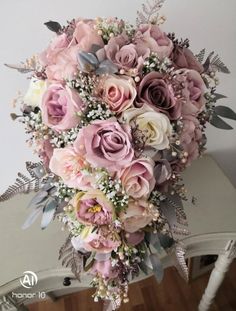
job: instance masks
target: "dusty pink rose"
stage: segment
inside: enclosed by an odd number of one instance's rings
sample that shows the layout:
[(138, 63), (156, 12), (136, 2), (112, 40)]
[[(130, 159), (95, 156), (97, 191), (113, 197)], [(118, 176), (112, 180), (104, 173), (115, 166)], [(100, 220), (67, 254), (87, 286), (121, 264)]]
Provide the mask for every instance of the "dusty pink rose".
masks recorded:
[(152, 107), (156, 111), (165, 113), (171, 120), (175, 120), (179, 118), (181, 113), (181, 108), (180, 101), (177, 101), (174, 95), (174, 93), (171, 85), (166, 82), (162, 74), (157, 72), (151, 72), (142, 79), (140, 84), (138, 88), (138, 94), (136, 102), (137, 107), (141, 107), (145, 103)]
[(128, 167), (124, 168), (120, 173), (119, 176), (121, 180), (123, 186), (128, 195), (132, 196), (134, 198), (148, 197), (153, 189), (155, 185), (154, 171), (154, 162), (149, 158), (140, 158), (131, 162)]
[(124, 226), (125, 231), (132, 233), (133, 233), (144, 227), (152, 221), (153, 217), (149, 212), (148, 208), (148, 204), (150, 204), (145, 200), (141, 200), (137, 201), (130, 201), (128, 207), (125, 212), (120, 213), (120, 218)]
[(204, 82), (200, 75), (197, 71), (193, 70), (186, 70), (185, 73), (187, 78), (186, 79), (185, 85), (184, 94), (187, 100), (185, 104), (182, 107), (182, 113), (185, 114), (191, 114), (195, 115), (200, 113), (203, 110), (206, 103), (206, 98), (205, 100), (204, 94), (206, 91), (206, 87)]
[(109, 171), (113, 172), (118, 170), (129, 164), (132, 160), (134, 155), (134, 151), (132, 147), (131, 140), (130, 127), (127, 125), (122, 126), (117, 122), (115, 118), (111, 118), (111, 119), (99, 121), (101, 120), (95, 121), (86, 127), (83, 127), (80, 131), (77, 138), (74, 143), (75, 149), (83, 153), (86, 159), (92, 166), (97, 167), (101, 167), (105, 168)]
[(42, 113), (42, 119), (44, 124), (56, 131), (61, 131), (73, 128), (77, 125), (79, 121), (79, 117), (76, 113), (80, 111), (83, 105), (83, 103), (79, 96), (77, 92), (73, 90), (66, 86), (59, 84), (51, 84), (46, 91), (43, 96), (41, 107)]
[(119, 247), (120, 243), (121, 243), (119, 239), (117, 234), (115, 237), (110, 234), (111, 235), (105, 235), (105, 236), (99, 233), (95, 233), (95, 232), (86, 236), (84, 240), (83, 241), (83, 246), (86, 250), (90, 252), (105, 253), (109, 253)]
[(64, 148), (55, 148), (52, 155), (49, 165), (50, 170), (55, 174), (61, 177), (65, 184), (70, 187), (74, 188), (78, 188), (82, 190), (87, 190), (91, 188), (91, 181), (92, 183), (91, 177), (83, 173), (82, 169), (86, 167), (84, 158), (80, 154), (76, 153), (73, 147), (68, 147)]
[(115, 278), (118, 274), (118, 270), (117, 272), (113, 266), (112, 268), (111, 262), (109, 259), (108, 260), (102, 261), (98, 261), (96, 260), (91, 269), (91, 273), (95, 275), (97, 275), (97, 274), (109, 279)]
[(202, 65), (197, 59), (194, 55), (191, 50), (185, 47), (175, 46), (173, 51), (170, 57), (173, 63), (176, 68), (180, 68), (191, 69), (196, 71), (200, 73), (202, 73), (204, 69)]
[(158, 57), (161, 59), (166, 58), (164, 57), (169, 57), (173, 49), (173, 43), (161, 29), (156, 25), (144, 24), (139, 26), (139, 28), (136, 34), (136, 38), (135, 40), (138, 44), (142, 44), (146, 47), (147, 47), (153, 52), (157, 53)]
[(113, 205), (100, 190), (92, 189), (85, 193), (80, 192), (72, 199), (71, 203), (75, 208), (76, 216), (79, 222), (86, 225), (104, 225), (112, 223), (113, 213)]
[(81, 51), (89, 52), (92, 46), (93, 45), (97, 45), (103, 48), (104, 44), (102, 37), (98, 35), (97, 30), (94, 29), (95, 21), (93, 20), (79, 20), (76, 25), (76, 27), (73, 34), (73, 38), (75, 39), (76, 43)]
[(127, 74), (132, 75), (137, 75), (138, 72), (140, 72), (143, 66), (145, 58), (149, 56), (150, 52), (148, 48), (143, 45), (134, 44), (129, 42), (127, 36), (121, 35), (110, 39), (108, 43), (105, 47), (106, 57), (113, 62), (119, 69), (123, 69)]
[(110, 76), (102, 82), (100, 86), (98, 91), (103, 100), (107, 103), (111, 111), (112, 111), (119, 114), (120, 113), (128, 108), (132, 106), (137, 93), (136, 88), (134, 82), (129, 81), (129, 79), (125, 77), (122, 77)]

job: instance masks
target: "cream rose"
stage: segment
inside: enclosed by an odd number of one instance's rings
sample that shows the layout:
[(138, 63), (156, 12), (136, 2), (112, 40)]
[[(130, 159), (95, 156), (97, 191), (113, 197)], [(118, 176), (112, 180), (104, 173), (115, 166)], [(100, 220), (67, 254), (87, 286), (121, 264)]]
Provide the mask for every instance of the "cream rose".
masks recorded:
[(120, 113), (125, 110), (131, 107), (133, 103), (137, 93), (134, 82), (131, 82), (134, 80), (129, 80), (128, 78), (122, 77), (109, 76), (106, 80), (102, 82), (99, 88), (99, 92), (102, 98), (109, 106), (110, 110), (116, 113)]
[(27, 105), (35, 107), (40, 105), (42, 100), (43, 95), (47, 88), (47, 84), (45, 80), (39, 80), (35, 78), (33, 78), (30, 80), (30, 84), (28, 89), (24, 97), (24, 101)]
[(144, 104), (141, 108), (131, 108), (127, 110), (123, 113), (123, 117), (124, 121), (128, 123), (132, 127), (138, 126), (138, 129), (141, 130), (146, 137), (146, 141), (145, 146), (147, 147), (145, 153), (150, 155), (150, 148), (155, 151), (156, 150), (162, 150), (166, 149), (169, 145), (169, 137), (172, 131), (172, 127), (169, 120), (167, 116), (162, 113), (157, 112), (152, 109), (148, 105)]

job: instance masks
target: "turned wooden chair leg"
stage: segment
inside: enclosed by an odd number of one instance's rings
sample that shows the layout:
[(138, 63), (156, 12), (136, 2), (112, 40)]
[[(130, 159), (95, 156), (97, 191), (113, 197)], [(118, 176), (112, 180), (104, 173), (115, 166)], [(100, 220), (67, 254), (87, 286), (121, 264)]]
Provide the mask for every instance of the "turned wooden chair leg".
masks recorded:
[(224, 253), (219, 255), (214, 268), (211, 273), (208, 283), (208, 284), (203, 295), (198, 308), (199, 311), (207, 311), (212, 303), (221, 284), (222, 284), (225, 274), (229, 269), (230, 265), (232, 262), (236, 254), (236, 241), (230, 240), (226, 246), (225, 251)]

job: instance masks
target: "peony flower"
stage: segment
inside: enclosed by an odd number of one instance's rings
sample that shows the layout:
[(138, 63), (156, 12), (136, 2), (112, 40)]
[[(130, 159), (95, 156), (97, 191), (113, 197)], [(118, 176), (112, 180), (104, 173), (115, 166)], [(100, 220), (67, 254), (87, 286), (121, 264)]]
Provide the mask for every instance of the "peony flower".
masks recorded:
[(110, 233), (111, 234), (105, 235), (105, 236), (100, 233), (96, 233), (94, 232), (89, 234), (84, 238), (83, 243), (83, 247), (89, 252), (105, 253), (109, 253), (119, 247), (121, 242), (120, 242), (118, 234), (114, 235)]
[(71, 203), (75, 208), (76, 216), (79, 222), (86, 225), (104, 225), (112, 223), (113, 213), (113, 205), (100, 190), (92, 189), (85, 193), (80, 192), (72, 199)]
[(167, 36), (164, 32), (163, 33), (159, 27), (160, 26), (147, 24), (141, 24), (136, 34), (135, 38), (135, 42), (148, 48), (153, 52), (157, 53), (157, 55), (160, 59), (164, 59), (165, 57), (169, 57), (173, 49), (173, 43)]
[(74, 143), (75, 149), (83, 153), (86, 159), (92, 166), (96, 167), (105, 168), (110, 172), (114, 172), (128, 165), (132, 160), (134, 155), (134, 151), (132, 147), (131, 141), (130, 128), (127, 124), (123, 126), (118, 123), (115, 118), (112, 118), (107, 120), (101, 120), (95, 121), (86, 127), (83, 127), (80, 131), (77, 138)]
[(46, 91), (47, 85), (46, 81), (44, 80), (39, 80), (35, 78), (31, 78), (29, 87), (24, 97), (24, 103), (25, 103), (30, 106), (37, 107), (35, 106), (40, 106), (44, 92)]
[(125, 211), (120, 214), (120, 219), (123, 224), (124, 228), (124, 230), (130, 233), (133, 233), (144, 227), (150, 223), (152, 221), (153, 217), (149, 212), (148, 205), (149, 203), (145, 200), (140, 200), (138, 201), (130, 201), (128, 207)]
[(111, 260), (110, 259), (103, 261), (97, 261), (96, 259), (91, 269), (91, 273), (94, 275), (101, 275), (106, 278), (111, 279), (116, 278), (118, 274), (118, 272), (111, 264)]
[(82, 190), (87, 190), (91, 188), (92, 178), (91, 176), (84, 174), (82, 169), (86, 169), (86, 163), (84, 159), (80, 154), (75, 151), (73, 147), (67, 147), (63, 148), (55, 148), (52, 155), (49, 165), (50, 170), (55, 174), (61, 177), (64, 183), (69, 187), (74, 188), (78, 188)]
[(155, 110), (159, 112), (165, 113), (171, 120), (175, 120), (179, 118), (181, 114), (181, 107), (180, 102), (175, 98), (174, 93), (172, 86), (165, 81), (162, 74), (157, 72), (151, 72), (142, 79), (140, 84), (138, 88), (138, 94), (136, 104), (137, 108), (141, 106), (145, 103), (151, 106)]
[(180, 138), (181, 145), (183, 149), (187, 154), (187, 165), (188, 165), (194, 160), (199, 157), (199, 145), (203, 138), (199, 120), (194, 116), (190, 115), (184, 115), (182, 120), (183, 126), (182, 132)]
[(151, 159), (147, 158), (140, 158), (131, 162), (129, 166), (125, 168), (120, 172), (119, 177), (126, 192), (126, 193), (134, 198), (148, 197), (153, 189), (155, 185), (155, 181), (153, 169), (154, 169), (154, 163)]
[(142, 45), (132, 44), (134, 43), (129, 43), (127, 36), (121, 35), (110, 39), (108, 43), (104, 48), (106, 53), (107, 58), (115, 64), (118, 68), (123, 70), (129, 75), (137, 75), (142, 69), (144, 62), (144, 60), (148, 57), (150, 53), (149, 49)]
[(79, 117), (75, 114), (80, 111), (83, 105), (83, 103), (77, 92), (73, 90), (66, 86), (59, 84), (51, 84), (48, 88), (43, 97), (41, 106), (42, 114), (42, 119), (44, 124), (56, 131), (61, 131), (73, 128), (79, 123)]
[(162, 150), (169, 146), (169, 136), (171, 135), (172, 129), (170, 122), (166, 115), (155, 111), (147, 105), (145, 104), (140, 108), (131, 108), (127, 110), (123, 113), (123, 117), (126, 122), (132, 127), (138, 127), (138, 129), (142, 131), (143, 135), (146, 137), (145, 144), (146, 149)]
[(204, 69), (202, 65), (197, 59), (194, 55), (191, 50), (185, 47), (181, 47), (176, 45), (170, 57), (175, 67), (179, 69), (183, 68), (187, 69), (191, 69), (196, 71), (200, 73), (202, 73)]
[(187, 77), (186, 80), (185, 84), (185, 88), (183, 92), (187, 100), (185, 104), (183, 105), (182, 109), (182, 113), (185, 114), (191, 114), (195, 115), (200, 113), (203, 110), (206, 103), (206, 99), (205, 99), (204, 95), (206, 91), (206, 87), (204, 82), (200, 75), (197, 71), (193, 70), (186, 70), (185, 73)]
[(111, 111), (116, 112), (114, 113), (119, 113), (123, 111), (132, 106), (137, 93), (136, 90), (134, 82), (129, 80), (128, 78), (124, 77), (109, 76), (109, 77), (102, 82), (100, 86), (98, 91), (103, 100), (107, 103)]
[(101, 47), (105, 46), (102, 38), (99, 34), (98, 36), (97, 30), (93, 29), (96, 24), (94, 20), (79, 20), (76, 25), (73, 35), (74, 40), (75, 40), (77, 45), (81, 51), (89, 52), (93, 44)]

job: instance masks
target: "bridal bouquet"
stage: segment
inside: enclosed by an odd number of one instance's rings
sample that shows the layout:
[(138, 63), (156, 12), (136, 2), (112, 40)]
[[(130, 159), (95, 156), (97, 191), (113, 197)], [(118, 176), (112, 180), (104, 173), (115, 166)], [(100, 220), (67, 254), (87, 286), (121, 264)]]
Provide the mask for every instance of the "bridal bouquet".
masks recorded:
[(29, 204), (31, 212), (23, 227), (27, 228), (38, 216), (42, 215), (41, 228), (45, 228), (55, 217), (61, 222), (64, 230), (68, 231), (68, 238), (59, 253), (64, 266), (70, 267), (77, 278), (83, 273), (93, 275), (92, 284), (96, 289), (93, 296), (95, 301), (102, 299), (109, 302), (109, 308), (114, 310), (128, 300), (128, 283), (142, 272), (154, 273), (159, 282), (164, 274), (159, 255), (168, 252), (179, 271), (187, 278), (187, 269), (184, 258), (185, 249), (178, 239), (178, 235), (188, 234), (186, 218), (181, 201), (186, 199), (186, 192), (180, 173), (204, 152), (206, 140), (205, 131), (207, 121), (218, 128), (232, 129), (222, 118), (236, 119), (236, 114), (229, 108), (215, 103), (226, 96), (216, 93), (218, 83), (217, 72), (229, 73), (228, 69), (214, 52), (205, 57), (205, 49), (195, 56), (189, 48), (189, 40), (178, 40), (173, 33), (166, 34), (159, 27), (166, 19), (158, 13), (164, 0), (157, 0), (144, 6), (138, 14), (136, 27), (118, 18), (75, 19), (62, 26), (58, 22), (51, 21), (44, 24), (55, 34), (47, 49), (18, 66), (6, 65), (23, 73), (30, 73), (30, 86), (25, 95), (19, 95), (15, 101), (20, 105), (20, 114), (11, 114), (12, 118), (22, 122), (29, 137), (28, 141), (42, 160), (38, 163), (27, 162), (26, 166), (30, 176), (19, 173), (16, 182), (0, 197), (0, 201), (8, 200), (17, 193), (27, 193), (33, 189), (38, 192)]

